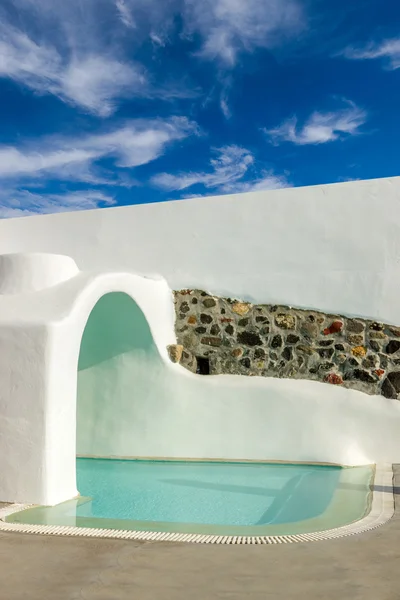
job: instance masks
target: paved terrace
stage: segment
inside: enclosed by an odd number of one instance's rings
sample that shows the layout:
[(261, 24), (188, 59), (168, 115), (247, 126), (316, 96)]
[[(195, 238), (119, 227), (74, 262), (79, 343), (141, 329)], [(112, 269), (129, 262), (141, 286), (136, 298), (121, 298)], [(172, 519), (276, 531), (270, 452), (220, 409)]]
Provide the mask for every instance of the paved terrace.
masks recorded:
[(206, 545), (40, 536), (0, 532), (0, 598), (6, 600), (220, 600), (302, 600), (400, 600), (400, 464), (395, 469), (396, 511), (392, 521), (372, 532), (341, 539), (298, 544), (250, 546)]

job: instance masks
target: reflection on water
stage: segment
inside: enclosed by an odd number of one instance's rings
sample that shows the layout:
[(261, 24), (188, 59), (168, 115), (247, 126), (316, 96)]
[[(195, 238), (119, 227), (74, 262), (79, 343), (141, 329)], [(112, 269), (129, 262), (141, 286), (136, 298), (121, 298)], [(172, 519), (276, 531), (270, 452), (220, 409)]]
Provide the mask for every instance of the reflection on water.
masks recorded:
[(331, 501), (340, 477), (341, 468), (295, 465), (241, 463), (201, 463), (125, 461), (78, 459), (78, 487), (83, 495), (93, 497), (92, 516), (106, 518), (133, 519), (143, 521), (156, 521), (246, 525), (291, 522), (314, 517), (322, 513)]
[[(78, 488), (86, 500), (65, 503), (56, 507), (26, 511), (36, 522), (82, 524), (88, 519), (89, 526), (109, 526), (116, 528), (132, 527), (161, 529), (192, 524), (192, 528), (216, 527), (223, 531), (238, 531), (242, 528), (266, 528), (288, 533), (333, 527), (361, 518), (367, 509), (372, 471), (371, 467), (360, 467), (349, 469), (327, 466), (247, 463), (172, 462), (77, 459)], [(21, 513), (14, 520), (29, 518)]]
[[(340, 469), (334, 468), (322, 471), (319, 466), (313, 470), (305, 468), (299, 473), (287, 470), (286, 465), (280, 479), (281, 488), (273, 488), (266, 486), (258, 487), (225, 483), (215, 483), (204, 481), (185, 479), (167, 479), (162, 481), (166, 484), (181, 486), (187, 488), (195, 488), (199, 490), (208, 490), (223, 494), (230, 503), (233, 499), (229, 499), (229, 495), (240, 495), (261, 496), (265, 501), (266, 509), (254, 525), (263, 525), (271, 523), (280, 523), (297, 521), (314, 517), (322, 514), (329, 504), (337, 487), (340, 475)], [(274, 476), (276, 480), (278, 474), (274, 467)], [(360, 486), (365, 492), (365, 487)], [(265, 472), (266, 479), (269, 476)]]

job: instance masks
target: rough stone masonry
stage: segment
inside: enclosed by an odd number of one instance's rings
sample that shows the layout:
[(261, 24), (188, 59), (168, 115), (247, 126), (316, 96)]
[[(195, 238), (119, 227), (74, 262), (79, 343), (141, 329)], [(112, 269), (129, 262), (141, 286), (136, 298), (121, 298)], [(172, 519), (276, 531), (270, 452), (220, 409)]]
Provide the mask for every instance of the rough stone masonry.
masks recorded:
[(369, 320), (326, 314), (317, 311), (296, 309), (287, 306), (257, 305), (233, 299), (213, 296), (201, 290), (181, 290), (174, 293), (175, 300), (177, 344), (168, 347), (171, 360), (196, 373), (203, 374), (237, 374), (241, 375), (309, 379), (359, 390), (369, 394), (379, 394), (392, 399), (398, 399), (400, 392), (400, 328)]

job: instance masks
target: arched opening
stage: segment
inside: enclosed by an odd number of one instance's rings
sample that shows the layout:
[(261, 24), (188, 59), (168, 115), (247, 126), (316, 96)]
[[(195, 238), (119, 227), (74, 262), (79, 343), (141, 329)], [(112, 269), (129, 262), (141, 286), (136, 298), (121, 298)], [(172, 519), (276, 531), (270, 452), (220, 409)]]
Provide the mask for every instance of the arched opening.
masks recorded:
[(81, 342), (78, 365), (77, 406), (77, 456), (123, 457), (131, 456), (137, 448), (133, 448), (131, 444), (133, 435), (130, 431), (130, 424), (139, 419), (144, 419), (143, 407), (154, 393), (154, 385), (162, 363), (145, 316), (137, 304), (129, 295), (119, 292), (112, 292), (101, 297), (92, 310), (85, 327)]

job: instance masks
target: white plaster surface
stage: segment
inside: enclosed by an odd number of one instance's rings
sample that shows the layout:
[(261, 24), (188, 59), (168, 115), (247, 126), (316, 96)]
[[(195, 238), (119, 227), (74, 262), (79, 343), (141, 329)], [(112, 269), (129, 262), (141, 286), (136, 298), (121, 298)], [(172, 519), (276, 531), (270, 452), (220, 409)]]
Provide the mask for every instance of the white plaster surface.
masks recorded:
[[(0, 296), (0, 498), (4, 501), (24, 501), (41, 504), (54, 504), (76, 495), (75, 457), (76, 453), (76, 407), (78, 358), (83, 331), (92, 308), (103, 295), (116, 290), (124, 292), (132, 296), (143, 311), (164, 364), (168, 361), (166, 346), (174, 340), (173, 320), (174, 316), (171, 293), (164, 281), (147, 279), (130, 274), (87, 274), (81, 273), (66, 282), (35, 293)], [(106, 396), (118, 408), (118, 389), (115, 390), (116, 398)]]
[[(400, 324), (399, 279), (400, 235), (400, 179), (393, 179), (212, 199), (5, 221), (0, 223), (0, 250), (6, 252), (68, 252), (83, 271), (73, 276), (73, 266), (66, 280), (54, 285), (60, 258), (44, 259), (45, 278), (36, 258), (20, 260), (43, 275), (25, 276), (24, 293), (0, 293), (0, 501), (54, 504), (77, 494), (75, 471), (76, 435), (76, 400), (78, 384), (78, 452), (86, 455), (315, 461), (351, 464), (400, 462), (400, 402), (314, 382), (228, 376), (199, 377), (168, 361), (166, 346), (175, 341), (171, 287), (197, 286), (233, 295), (380, 318)], [(134, 299), (151, 331), (151, 343), (133, 346), (77, 371), (81, 338), (91, 311), (102, 297), (111, 292), (122, 292)], [(132, 271), (165, 276), (152, 279), (136, 275)], [(8, 281), (19, 281), (8, 272)]]
[(130, 271), (147, 275), (157, 274), (163, 276), (171, 289), (201, 287), (211, 292), (267, 303), (279, 303), (380, 319), (400, 325), (400, 304), (397, 300), (400, 278), (400, 177), (376, 180), (348, 182), (339, 184), (287, 189), (99, 210), (14, 219), (0, 221), (0, 254), (14, 252), (47, 252), (70, 255), (82, 270), (103, 270)]
[[(81, 274), (57, 286), (31, 294), (0, 296), (0, 486), (0, 498), (5, 501), (54, 504), (76, 495), (75, 454), (103, 456), (321, 461), (350, 465), (400, 461), (398, 430), (400, 420), (400, 403), (316, 382), (223, 376), (209, 377), (197, 376), (168, 361), (166, 346), (174, 340), (174, 315), (171, 294), (165, 282), (122, 273)], [(81, 340), (89, 315), (100, 299), (115, 290), (124, 292), (135, 300), (150, 328), (151, 341), (87, 365), (77, 373)], [(76, 406), (78, 384), (78, 442), (76, 448)], [(118, 326), (118, 315), (110, 314), (111, 326)], [(101, 332), (95, 343), (102, 344)]]
[(80, 271), (72, 257), (66, 256), (42, 253), (17, 253), (0, 255), (0, 294), (18, 294), (38, 291), (56, 285), (73, 277)]

